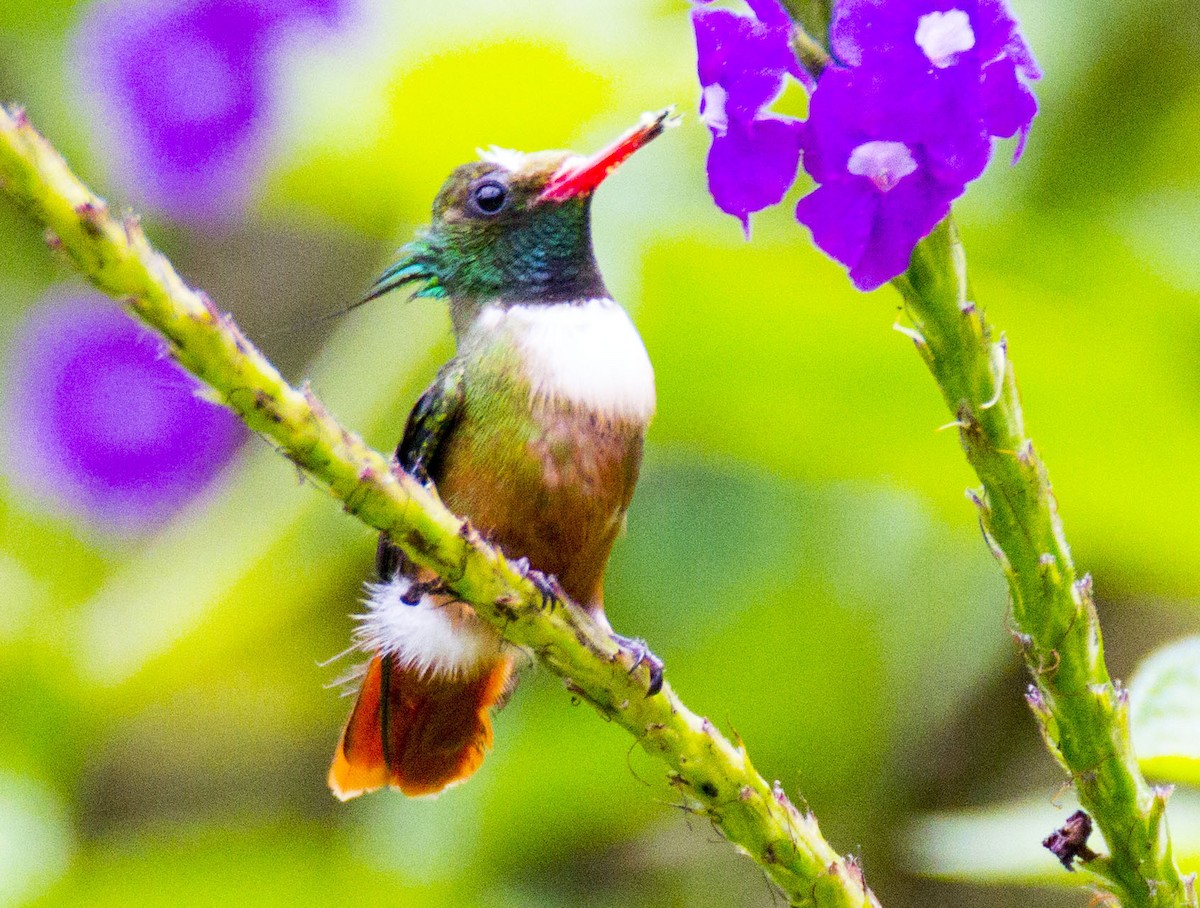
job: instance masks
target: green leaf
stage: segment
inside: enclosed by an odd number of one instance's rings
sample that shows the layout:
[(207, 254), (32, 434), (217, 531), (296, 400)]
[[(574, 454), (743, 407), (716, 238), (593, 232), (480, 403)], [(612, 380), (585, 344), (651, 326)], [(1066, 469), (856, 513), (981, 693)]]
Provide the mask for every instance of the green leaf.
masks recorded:
[(1158, 650), (1141, 665), (1130, 684), (1132, 734), (1141, 767), (1148, 777), (1200, 785), (1200, 635), (1179, 641)]

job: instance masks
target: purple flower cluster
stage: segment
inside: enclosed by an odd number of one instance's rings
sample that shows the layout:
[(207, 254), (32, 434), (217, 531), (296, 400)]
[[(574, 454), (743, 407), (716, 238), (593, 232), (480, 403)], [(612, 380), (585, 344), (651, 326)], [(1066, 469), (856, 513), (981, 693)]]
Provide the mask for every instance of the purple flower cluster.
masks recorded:
[(89, 8), (78, 28), (74, 45), (84, 92), (105, 117), (112, 137), (112, 154), (140, 201), (182, 221), (211, 222), (225, 220), (242, 209), (260, 172), (273, 110), (273, 50), (290, 29), (305, 26), (332, 27), (345, 17), (350, 0), (106, 0)]
[(91, 295), (55, 297), (31, 309), (13, 339), (5, 375), (6, 471), (15, 484), (89, 522), (122, 534), (149, 530), (175, 512), (211, 481), (245, 438), (245, 429), (233, 414), (196, 396), (197, 383), (166, 355), (163, 344), (108, 301)]
[[(994, 138), (1018, 137), (1014, 159), (1020, 157), (1037, 105), (1028, 83), (1041, 75), (1003, 0), (837, 0), (830, 28), (831, 60), (813, 89), (808, 120), (795, 126), (799, 142), (790, 163), (793, 173), (799, 157), (818, 187), (798, 202), (796, 218), (810, 229), (818, 246), (849, 268), (852, 280), (862, 290), (874, 289), (906, 270), (915, 244), (949, 213), (950, 205), (987, 166)], [(725, 95), (766, 84), (768, 73), (776, 77), (776, 92), (796, 65), (772, 53), (747, 51), (737, 29), (768, 28), (761, 1), (752, 5), (754, 18), (701, 6), (693, 11), (705, 108), (710, 84), (719, 84)], [(747, 146), (718, 157), (716, 131), (709, 161), (710, 186), (720, 208), (742, 218), (781, 199), (780, 176), (787, 168), (778, 153)], [(791, 25), (772, 18), (769, 27), (782, 36)], [(711, 80), (715, 61), (722, 63), (720, 83)], [(757, 188), (731, 195), (730, 186)], [(716, 23), (721, 23), (719, 40), (711, 37)]]

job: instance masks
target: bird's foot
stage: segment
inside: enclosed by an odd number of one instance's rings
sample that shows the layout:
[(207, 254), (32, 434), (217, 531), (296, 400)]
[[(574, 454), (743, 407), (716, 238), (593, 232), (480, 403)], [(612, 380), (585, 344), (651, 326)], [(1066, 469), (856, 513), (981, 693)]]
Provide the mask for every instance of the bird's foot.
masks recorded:
[(631, 638), (612, 633), (612, 638), (621, 648), (625, 652), (629, 654), (631, 661), (630, 674), (634, 673), (640, 666), (645, 665), (648, 671), (649, 679), (646, 696), (650, 698), (661, 691), (663, 684), (664, 662), (649, 649), (645, 641), (637, 638)]
[(425, 596), (433, 594), (444, 593), (448, 589), (440, 578), (427, 581), (421, 581), (415, 580), (411, 581), (409, 587), (400, 596), (401, 602), (409, 606), (417, 606)]
[(548, 608), (552, 611), (556, 607), (562, 604), (567, 595), (556, 577), (551, 574), (547, 574), (532, 568), (527, 558), (522, 557), (513, 563), (523, 577), (529, 580), (538, 591), (541, 597), (541, 606), (544, 611)]

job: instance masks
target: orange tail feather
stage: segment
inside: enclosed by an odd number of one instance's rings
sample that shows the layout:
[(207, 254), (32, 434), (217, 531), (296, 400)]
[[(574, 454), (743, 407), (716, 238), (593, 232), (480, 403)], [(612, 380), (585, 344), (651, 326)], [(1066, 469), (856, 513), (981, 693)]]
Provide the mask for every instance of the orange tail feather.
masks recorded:
[(396, 665), (391, 658), (376, 656), (371, 660), (356, 703), (344, 731), (329, 772), (328, 784), (341, 801), (390, 785), (411, 796), (432, 795), (471, 776), (481, 764), (493, 740), (490, 711), (505, 694), (514, 668), (510, 659), (498, 659), (470, 678), (433, 675)]

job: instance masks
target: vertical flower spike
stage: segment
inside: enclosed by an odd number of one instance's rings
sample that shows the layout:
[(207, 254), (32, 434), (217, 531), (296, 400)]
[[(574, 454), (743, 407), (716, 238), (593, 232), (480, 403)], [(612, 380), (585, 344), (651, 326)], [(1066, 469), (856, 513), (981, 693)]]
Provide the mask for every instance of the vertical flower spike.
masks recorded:
[(8, 428), (4, 468), (14, 482), (34, 495), (108, 531), (133, 535), (154, 528), (205, 487), (239, 446), (247, 433), (233, 414), (195, 396), (196, 382), (166, 356), (163, 344), (106, 301), (86, 296), (55, 298), (31, 310), (8, 352), (3, 407)]
[(710, 192), (719, 208), (741, 220), (748, 234), (750, 214), (779, 202), (793, 182), (799, 165), (801, 124), (794, 119), (771, 113), (767, 108), (779, 96), (789, 75), (811, 86), (812, 82), (800, 67), (789, 45), (791, 22), (778, 0), (755, 0), (750, 5), (754, 16), (739, 15), (724, 9), (697, 7), (691, 13), (697, 41), (698, 74), (702, 89), (700, 115), (714, 137), (707, 162)]
[(273, 46), (289, 25), (313, 22), (332, 24), (344, 16), (349, 0), (109, 0), (93, 5), (82, 18), (73, 45), (83, 91), (113, 131), (111, 154), (129, 189), (141, 194), (141, 201), (178, 220), (196, 222), (225, 221), (241, 212), (262, 167), (273, 109), (271, 67)]

